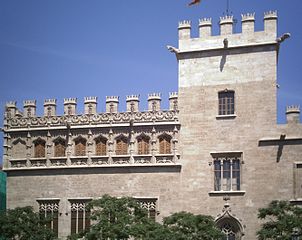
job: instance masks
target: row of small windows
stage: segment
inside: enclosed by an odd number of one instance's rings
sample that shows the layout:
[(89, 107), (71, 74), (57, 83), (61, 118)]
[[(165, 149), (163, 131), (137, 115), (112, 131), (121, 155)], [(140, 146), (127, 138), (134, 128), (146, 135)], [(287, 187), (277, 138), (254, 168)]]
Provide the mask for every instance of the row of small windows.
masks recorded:
[[(128, 155), (128, 138), (125, 136), (119, 136), (115, 141), (115, 155)], [(159, 154), (171, 154), (171, 143), (172, 137), (166, 134), (165, 134), (158, 137), (159, 145)], [(142, 155), (146, 154), (150, 154), (150, 138), (144, 135), (137, 138), (137, 154)], [(108, 141), (105, 137), (100, 137), (95, 139), (95, 155), (100, 156), (106, 156), (108, 148), (107, 147)], [(86, 152), (87, 140), (84, 138), (80, 137), (74, 140), (74, 156), (85, 156)], [(54, 157), (62, 157), (66, 156), (66, 140), (62, 139), (63, 138), (59, 138), (54, 141)], [(39, 139), (34, 142), (34, 158), (44, 158), (46, 155), (46, 143), (43, 139)]]

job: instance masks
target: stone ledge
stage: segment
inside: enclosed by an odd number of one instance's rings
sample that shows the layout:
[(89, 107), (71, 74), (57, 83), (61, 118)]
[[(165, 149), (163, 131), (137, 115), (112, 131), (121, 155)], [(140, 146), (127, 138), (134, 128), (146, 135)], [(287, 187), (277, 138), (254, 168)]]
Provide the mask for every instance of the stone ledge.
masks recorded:
[(209, 196), (227, 196), (225, 195), (234, 196), (241, 196), (245, 195), (245, 192), (247, 191), (211, 191), (207, 194), (209, 194)]
[(237, 117), (237, 115), (235, 114), (231, 114), (229, 115), (216, 115), (216, 118), (217, 120), (222, 119), (233, 119)]

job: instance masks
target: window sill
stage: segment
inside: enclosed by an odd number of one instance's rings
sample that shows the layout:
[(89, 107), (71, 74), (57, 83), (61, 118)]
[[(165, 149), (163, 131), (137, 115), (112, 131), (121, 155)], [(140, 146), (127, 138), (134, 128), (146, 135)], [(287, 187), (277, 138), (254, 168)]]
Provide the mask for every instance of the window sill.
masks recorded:
[(245, 191), (211, 191), (207, 194), (209, 194), (209, 196), (223, 196), (227, 195), (236, 196), (241, 196), (245, 195)]
[(237, 117), (237, 115), (235, 114), (231, 114), (229, 115), (216, 115), (216, 119), (233, 119)]

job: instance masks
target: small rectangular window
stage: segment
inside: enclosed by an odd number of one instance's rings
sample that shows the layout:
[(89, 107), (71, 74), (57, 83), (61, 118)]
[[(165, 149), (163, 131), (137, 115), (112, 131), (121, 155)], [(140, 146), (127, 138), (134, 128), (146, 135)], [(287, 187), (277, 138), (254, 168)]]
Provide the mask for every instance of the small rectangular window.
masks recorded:
[(135, 198), (136, 201), (140, 204), (142, 208), (147, 210), (148, 218), (149, 218), (155, 221), (156, 220), (157, 206), (157, 199), (155, 198)]
[(301, 163), (297, 163), (293, 166), (295, 166), (294, 171), (294, 193), (295, 199), (301, 199), (302, 197), (302, 161)]
[(218, 114), (221, 115), (232, 115), (235, 113), (234, 108), (235, 101), (234, 100), (234, 91), (230, 91), (226, 90), (218, 93), (219, 106)]

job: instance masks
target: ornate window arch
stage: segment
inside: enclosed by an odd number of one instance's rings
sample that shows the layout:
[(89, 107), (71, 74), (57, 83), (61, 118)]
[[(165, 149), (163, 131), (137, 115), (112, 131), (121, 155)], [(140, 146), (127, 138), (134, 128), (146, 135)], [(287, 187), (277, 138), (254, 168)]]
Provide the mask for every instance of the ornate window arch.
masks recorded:
[(99, 137), (95, 138), (95, 155), (99, 156), (103, 156), (107, 155), (107, 138), (106, 138), (102, 136), (97, 136)]
[(12, 157), (15, 158), (26, 158), (26, 142), (20, 138), (19, 138), (14, 141), (13, 141), (12, 145), (13, 143), (12, 150)]
[(141, 155), (144, 154), (149, 154), (149, 145), (150, 137), (144, 134), (142, 134), (137, 137), (137, 153)]
[(37, 158), (44, 158), (45, 156), (45, 151), (46, 141), (40, 138), (37, 139), (33, 141), (34, 145), (34, 157)]
[(87, 140), (81, 136), (78, 136), (78, 137), (74, 139), (75, 146), (74, 151), (74, 155), (77, 156), (85, 156), (86, 154), (86, 146)]
[(122, 135), (121, 135), (116, 138), (116, 147), (115, 151), (116, 155), (127, 155), (128, 153), (128, 138), (126, 136)]
[(53, 141), (54, 143), (54, 157), (64, 157), (66, 154), (66, 140), (60, 137), (58, 138)]
[(169, 135), (165, 133), (163, 134), (158, 137), (159, 141), (159, 153), (162, 154), (170, 154), (171, 152), (171, 143), (172, 137)]
[(240, 222), (237, 218), (233, 216), (230, 212), (229, 206), (227, 204), (223, 210), (223, 214), (222, 214), (215, 220), (217, 227), (219, 227), (221, 230), (223, 234), (225, 234), (224, 240), (241, 240), (243, 235), (244, 235), (243, 230), (242, 224)]

